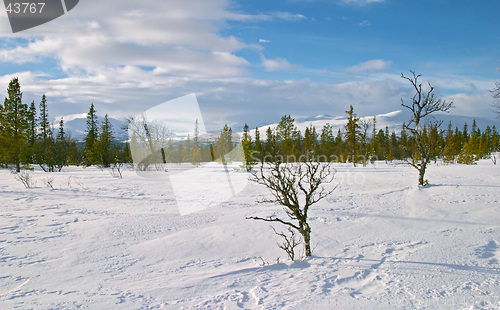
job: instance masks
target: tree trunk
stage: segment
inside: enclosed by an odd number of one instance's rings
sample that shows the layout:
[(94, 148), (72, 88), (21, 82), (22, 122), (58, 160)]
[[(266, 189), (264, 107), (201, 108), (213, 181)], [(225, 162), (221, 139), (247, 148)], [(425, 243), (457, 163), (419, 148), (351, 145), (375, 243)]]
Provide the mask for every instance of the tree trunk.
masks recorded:
[(419, 186), (424, 186), (425, 180), (424, 178), (426, 169), (426, 164), (422, 164), (420, 168), (419, 169)]
[(312, 254), (310, 243), (310, 234), (311, 230), (309, 225), (306, 223), (302, 223), (301, 221), (300, 226), (300, 232), (303, 237), (304, 241), (305, 255), (306, 257), (310, 257)]

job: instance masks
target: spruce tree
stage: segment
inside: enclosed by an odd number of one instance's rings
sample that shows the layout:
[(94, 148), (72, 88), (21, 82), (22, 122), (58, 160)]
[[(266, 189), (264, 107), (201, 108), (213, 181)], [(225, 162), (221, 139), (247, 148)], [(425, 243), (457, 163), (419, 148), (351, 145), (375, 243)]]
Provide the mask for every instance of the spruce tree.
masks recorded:
[(191, 156), (190, 160), (193, 165), (200, 165), (200, 164), (202, 160), (202, 155), (199, 140), (199, 125), (198, 118), (195, 122), (195, 125), (194, 134), (192, 147)]
[(245, 124), (243, 128), (243, 134), (242, 145), (244, 158), (245, 164), (244, 162), (244, 167), (248, 172), (252, 170), (252, 168), (256, 163), (256, 162), (254, 158), (254, 153), (253, 155), (255, 148), (254, 144), (252, 141), (251, 136), (249, 130), (249, 126), (245, 123)]
[(97, 158), (98, 154), (95, 153), (95, 149), (94, 145), (98, 140), (99, 133), (98, 132), (98, 120), (95, 109), (93, 103), (92, 103), (90, 107), (89, 111), (87, 115), (86, 128), (85, 144), (84, 145), (83, 151), (85, 163), (88, 167), (89, 166), (98, 162)]
[(69, 149), (69, 143), (68, 139), (64, 130), (64, 121), (62, 117), (59, 124), (58, 133), (56, 137), (55, 148), (55, 165), (59, 172), (63, 167), (68, 165)]
[(29, 119), (28, 106), (22, 103), (22, 93), (18, 78), (13, 78), (10, 82), (7, 90), (8, 98), (5, 98), (0, 117), (0, 123), (2, 124), (1, 139), (2, 144), (4, 147), (4, 158), (7, 164), (14, 164), (17, 172), (20, 172), (22, 156), (26, 150), (26, 145), (29, 138)]
[(94, 147), (94, 154), (97, 154), (98, 163), (103, 167), (109, 167), (115, 162), (114, 149), (114, 139), (112, 126), (110, 122), (107, 114), (106, 114), (102, 123), (98, 141), (94, 142), (93, 149)]
[(320, 143), (321, 155), (323, 156), (322, 160), (329, 161), (329, 157), (333, 154), (335, 142), (335, 138), (334, 138), (332, 126), (328, 123), (326, 123), (323, 128), (320, 137)]
[(255, 130), (255, 152), (256, 158), (257, 158), (261, 161), (263, 160), (263, 156), (264, 152), (261, 139), (260, 138), (260, 133), (258, 127), (256, 127)]
[(29, 124), (28, 133), (28, 151), (26, 155), (26, 161), (29, 163), (34, 163), (34, 155), (36, 139), (38, 123), (37, 120), (37, 113), (35, 103), (36, 102), (32, 101), (28, 111), (28, 120)]
[(218, 158), (221, 160), (222, 164), (226, 165), (227, 163), (231, 162), (232, 158), (229, 157), (229, 153), (232, 149), (232, 129), (226, 124), (225, 123), (223, 130), (222, 130), (218, 139), (216, 142), (216, 158)]
[(40, 115), (38, 119), (39, 121), (39, 132), (37, 140), (36, 140), (34, 153), (35, 161), (45, 172), (55, 172), (56, 150), (54, 138), (49, 120), (48, 112), (47, 99), (44, 93), (40, 104)]
[(347, 123), (345, 127), (345, 132), (346, 146), (349, 159), (356, 167), (359, 153), (359, 145), (360, 125), (358, 124), (359, 120), (356, 116), (353, 111), (353, 107), (351, 104), (350, 110), (345, 112), (348, 114), (348, 119)]
[(295, 140), (297, 140), (297, 129), (294, 123), (295, 119), (290, 116), (284, 115), (281, 119), (275, 130), (275, 139), (278, 146), (279, 144), (280, 154), (286, 158), (289, 155), (295, 155), (292, 150)]
[(47, 95), (43, 94), (42, 99), (40, 103), (40, 116), (39, 120), (40, 120), (39, 124), (40, 128), (40, 137), (43, 139), (47, 138), (51, 134), (50, 127), (50, 123), (48, 119), (48, 112), (46, 96)]

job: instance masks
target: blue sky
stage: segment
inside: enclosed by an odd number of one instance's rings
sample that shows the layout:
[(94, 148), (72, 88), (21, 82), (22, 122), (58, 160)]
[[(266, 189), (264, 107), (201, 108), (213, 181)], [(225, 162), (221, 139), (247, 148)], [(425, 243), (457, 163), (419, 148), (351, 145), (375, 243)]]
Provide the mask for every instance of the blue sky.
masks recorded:
[(64, 16), (46, 24), (20, 33), (12, 34), (5, 11), (0, 11), (0, 84), (0, 95), (4, 96), (9, 80), (15, 76), (19, 77), (26, 101), (39, 101), (43, 93), (47, 93), (50, 115), (55, 116), (86, 113), (92, 101), (100, 114), (108, 113), (116, 117), (140, 112), (168, 100), (195, 92), (208, 125), (221, 126), (225, 123), (237, 125), (247, 121), (252, 127), (278, 121), (281, 115), (288, 114), (298, 118), (321, 114), (340, 115), (352, 104), (359, 116), (382, 114), (401, 109), (400, 99), (411, 97), (410, 87), (400, 77), (401, 73), (409, 74), (410, 69), (422, 74), (422, 82), (430, 81), (442, 97), (455, 102), (454, 114), (481, 117), (491, 117), (493, 99), (489, 91), (500, 78), (500, 17), (500, 2), (491, 0), (479, 1), (424, 0), (420, 1), (388, 0), (275, 0), (271, 1), (211, 0), (193, 0), (147, 1), (117, 0), (99, 1), (85, 0)]

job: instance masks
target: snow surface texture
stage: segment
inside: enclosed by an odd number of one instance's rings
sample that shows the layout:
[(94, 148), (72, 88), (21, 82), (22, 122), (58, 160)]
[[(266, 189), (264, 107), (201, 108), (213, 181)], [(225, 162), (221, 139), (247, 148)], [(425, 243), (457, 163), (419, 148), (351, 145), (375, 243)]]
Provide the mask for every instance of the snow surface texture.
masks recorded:
[[(256, 200), (269, 195), (267, 190), (250, 181), (242, 192), (227, 201), (199, 212), (183, 216), (179, 214), (171, 188), (165, 179), (145, 178), (128, 169), (122, 179), (113, 177), (108, 170), (71, 167), (58, 174), (31, 172), (37, 186), (27, 190), (8, 170), (0, 171), (1, 206), (0, 211), (0, 308), (5, 309), (272, 309), (500, 309), (500, 165), (495, 166), (491, 161), (482, 161), (476, 166), (450, 165), (432, 165), (426, 175), (432, 185), (424, 188), (416, 187), (417, 175), (412, 167), (380, 163), (364, 168), (337, 164), (336, 181), (339, 185), (332, 195), (310, 209), (310, 222), (312, 229), (313, 257), (304, 261), (290, 262), (276, 244), (279, 240), (267, 222), (246, 220), (246, 216), (266, 216), (283, 213), (279, 206), (256, 204)], [(44, 185), (50, 176), (55, 176), (53, 189)], [(271, 265), (262, 267), (260, 257)], [(231, 174), (243, 173), (232, 168)]]

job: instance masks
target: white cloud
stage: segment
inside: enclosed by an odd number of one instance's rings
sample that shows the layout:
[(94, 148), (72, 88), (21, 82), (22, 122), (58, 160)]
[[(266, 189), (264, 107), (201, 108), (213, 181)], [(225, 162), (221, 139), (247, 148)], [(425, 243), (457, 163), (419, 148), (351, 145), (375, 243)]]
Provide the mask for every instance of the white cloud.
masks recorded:
[(287, 21), (297, 21), (302, 20), (307, 18), (304, 15), (300, 14), (293, 14), (289, 12), (275, 12), (270, 15), (273, 16), (273, 17)]
[[(254, 16), (230, 12), (228, 2), (221, 0), (195, 0), (189, 1), (173, 0), (166, 3), (159, 1), (106, 0), (99, 4), (99, 11), (88, 1), (79, 3), (78, 7), (56, 21), (15, 35), (29, 42), (15, 48), (0, 49), (0, 59), (5, 62), (27, 64), (48, 59), (56, 61), (65, 72), (65, 76), (56, 78), (44, 74), (26, 71), (0, 77), (0, 92), (4, 90), (13, 76), (18, 76), (24, 93), (23, 100), (39, 102), (42, 94), (47, 93), (51, 115), (85, 113), (93, 101), (99, 113), (117, 116), (140, 112), (160, 103), (191, 93), (196, 93), (208, 122), (216, 127), (223, 123), (247, 122), (253, 126), (277, 121), (285, 113), (291, 113), (297, 117), (323, 114), (342, 115), (349, 105), (353, 104), (359, 116), (384, 113), (400, 109), (400, 99), (410, 97), (409, 88), (398, 76), (386, 73), (366, 74), (372, 80), (339, 84), (319, 83), (307, 80), (271, 81), (246, 78), (249, 62), (235, 53), (243, 49), (259, 49), (234, 37), (221, 35), (227, 21), (264, 21), (277, 20), (297, 21), (305, 19), (304, 15), (278, 12)], [(453, 97), (462, 112), (477, 99), (486, 99), (476, 94), (486, 87), (489, 81), (472, 81), (465, 79), (454, 79), (457, 88), (474, 84), (476, 93)], [(392, 62), (379, 59), (368, 61), (346, 69), (347, 73), (365, 73), (387, 70)], [(285, 71), (299, 67), (280, 57), (268, 59), (261, 55), (261, 64), (267, 72)], [(12, 33), (0, 24), (0, 37), (13, 38)], [(439, 78), (437, 85), (455, 85)], [(258, 43), (268, 43), (264, 38)]]
[(291, 68), (293, 66), (286, 59), (280, 58), (271, 59), (267, 59), (264, 57), (262, 57), (262, 64), (266, 71), (268, 72), (283, 71)]
[(389, 69), (391, 67), (392, 63), (391, 61), (385, 61), (381, 59), (377, 59), (375, 60), (370, 60), (354, 66), (349, 67), (344, 71), (351, 73), (373, 72), (377, 71), (381, 71)]
[(367, 20), (365, 20), (357, 25), (361, 26), (359, 27), (367, 27), (371, 26), (371, 21)]
[(345, 4), (352, 5), (365, 5), (375, 3), (381, 3), (386, 1), (384, 0), (340, 0), (340, 2)]
[[(166, 3), (158, 1), (141, 1), (140, 5), (135, 1), (110, 1), (99, 3), (99, 10), (95, 10), (95, 4), (84, 2), (79, 3), (78, 7), (56, 21), (16, 34), (29, 40), (28, 44), (14, 48), (0, 50), (0, 59), (7, 62), (20, 63), (31, 63), (46, 58), (54, 58), (66, 72), (78, 72), (92, 74), (108, 66), (140, 66), (157, 67), (156, 73), (185, 76), (196, 78), (204, 77), (239, 76), (245, 75), (248, 63), (243, 57), (234, 56), (236, 52), (246, 48), (254, 48), (231, 36), (223, 36), (218, 33), (224, 26), (224, 21), (242, 17), (228, 10), (228, 2), (221, 0), (194, 0), (189, 2), (173, 0)], [(10, 28), (4, 36), (11, 38)]]
[(270, 43), (271, 41), (270, 40), (260, 39), (259, 38), (259, 43)]

